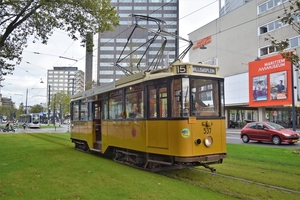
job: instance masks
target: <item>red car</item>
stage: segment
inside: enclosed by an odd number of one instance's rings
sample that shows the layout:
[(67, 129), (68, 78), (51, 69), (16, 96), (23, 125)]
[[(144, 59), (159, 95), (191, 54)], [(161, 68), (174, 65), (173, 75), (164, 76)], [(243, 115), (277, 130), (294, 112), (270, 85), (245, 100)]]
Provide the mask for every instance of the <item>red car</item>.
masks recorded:
[(253, 140), (261, 142), (271, 142), (275, 144), (276, 145), (278, 145), (284, 142), (291, 144), (298, 142), (299, 138), (299, 134), (293, 130), (287, 129), (280, 125), (270, 122), (253, 122), (246, 124), (241, 131), (240, 136), (243, 142), (247, 143), (251, 140)]

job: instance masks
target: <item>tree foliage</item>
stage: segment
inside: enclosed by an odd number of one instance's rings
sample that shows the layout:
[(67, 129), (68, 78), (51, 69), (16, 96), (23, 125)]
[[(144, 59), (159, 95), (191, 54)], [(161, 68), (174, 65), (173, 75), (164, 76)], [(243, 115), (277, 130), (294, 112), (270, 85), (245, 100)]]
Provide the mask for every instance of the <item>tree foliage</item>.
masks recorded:
[[(282, 23), (283, 25), (287, 24), (291, 26), (299, 35), (300, 33), (300, 21), (296, 20), (299, 19), (300, 15), (300, 2), (297, 0), (289, 0), (289, 4), (288, 7), (284, 7), (284, 13), (283, 15), (278, 17)], [(270, 35), (268, 36), (270, 37), (265, 40), (269, 40), (274, 47), (279, 50), (282, 56), (286, 59), (290, 61), (295, 66), (297, 70), (300, 68), (300, 63), (299, 56), (296, 49), (288, 49), (290, 46), (289, 39), (279, 40), (278, 40), (274, 37)]]
[(17, 109), (13, 107), (1, 106), (0, 107), (0, 118), (2, 118), (2, 116), (7, 116), (8, 118), (8, 120), (12, 120), (13, 119), (15, 114), (16, 114), (17, 110)]
[[(65, 30), (74, 41), (78, 39), (76, 35), (79, 33), (82, 43), (85, 44), (86, 36), (88, 32), (93, 34), (101, 32), (110, 31), (119, 23), (116, 11), (110, 4), (110, 0), (0, 0), (0, 70), (3, 75), (12, 74), (14, 69), (15, 64), (19, 64), (21, 62), (23, 49), (27, 47), (27, 41), (32, 35), (34, 39), (33, 42), (40, 40), (45, 45), (55, 29)], [(92, 44), (86, 43), (87, 46)]]
[(32, 113), (39, 113), (43, 111), (44, 110), (43, 106), (42, 106), (38, 104), (35, 105), (31, 107), (29, 112)]
[(70, 114), (70, 104), (71, 98), (69, 93), (65, 91), (60, 91), (53, 95), (50, 102), (50, 108), (53, 112), (55, 107), (55, 112), (56, 114), (61, 112), (62, 116), (64, 116)]

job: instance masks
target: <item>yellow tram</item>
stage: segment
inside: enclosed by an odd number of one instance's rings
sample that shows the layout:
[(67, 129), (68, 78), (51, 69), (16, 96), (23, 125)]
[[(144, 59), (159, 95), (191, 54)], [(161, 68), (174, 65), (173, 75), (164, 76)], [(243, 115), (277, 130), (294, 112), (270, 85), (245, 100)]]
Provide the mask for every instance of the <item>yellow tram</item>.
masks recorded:
[[(226, 137), (224, 107), (224, 79), (218, 75), (219, 68), (211, 65), (187, 63), (180, 61), (192, 46), (192, 42), (179, 37), (162, 29), (164, 22), (159, 19), (147, 16), (137, 15), (132, 15), (135, 19), (135, 25), (116, 64), (127, 76), (108, 85), (96, 87), (73, 96), (71, 103), (71, 139), (76, 149), (99, 152), (108, 155), (112, 155), (115, 161), (128, 164), (132, 166), (155, 171), (201, 165), (215, 171), (209, 164), (221, 163), (226, 156)], [(139, 65), (144, 61), (146, 53), (137, 60), (136, 65), (138, 73), (126, 70), (120, 63), (142, 47), (148, 51), (159, 35), (163, 44), (152, 62), (147, 64), (148, 68), (142, 71)], [(169, 67), (158, 66), (162, 61), (163, 50), (167, 43), (169, 37), (176, 37), (190, 43), (187, 47)], [(133, 33), (138, 28), (148, 31), (147, 35), (149, 39), (127, 55), (123, 56)], [(156, 30), (150, 30), (138, 24), (144, 20), (151, 21), (158, 25)]]
[(77, 149), (100, 152), (104, 154), (112, 155), (116, 161), (151, 170), (153, 171), (201, 165), (215, 171), (209, 164), (221, 163), (226, 156), (226, 137), (224, 107), (224, 79), (218, 76), (218, 67), (209, 65), (178, 62), (166, 69), (156, 70), (149, 72), (143, 72), (125, 77), (107, 86), (94, 88), (75, 95), (71, 102), (71, 139)]

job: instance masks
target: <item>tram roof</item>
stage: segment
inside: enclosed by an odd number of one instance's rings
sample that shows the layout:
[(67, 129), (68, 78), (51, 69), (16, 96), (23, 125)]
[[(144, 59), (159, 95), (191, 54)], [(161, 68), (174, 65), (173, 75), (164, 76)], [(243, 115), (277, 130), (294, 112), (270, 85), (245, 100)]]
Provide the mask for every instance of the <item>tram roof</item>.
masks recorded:
[(147, 72), (141, 72), (128, 76), (126, 76), (109, 84), (93, 88), (76, 94), (72, 96), (72, 99), (79, 99), (84, 97), (88, 97), (93, 95), (111, 91), (116, 89), (121, 88), (135, 84), (141, 83), (147, 81), (170, 77), (176, 75), (191, 75), (209, 77), (215, 77), (220, 78), (218, 74), (219, 74), (219, 67), (217, 66), (198, 63), (199, 64), (188, 62), (177, 61), (167, 68), (160, 69)]

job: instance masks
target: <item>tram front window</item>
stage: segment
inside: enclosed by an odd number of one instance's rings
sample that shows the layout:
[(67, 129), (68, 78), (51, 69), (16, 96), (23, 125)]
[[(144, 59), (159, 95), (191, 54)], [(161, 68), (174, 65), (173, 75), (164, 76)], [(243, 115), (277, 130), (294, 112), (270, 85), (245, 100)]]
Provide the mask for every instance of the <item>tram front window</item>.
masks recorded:
[[(220, 101), (220, 94), (219, 88), (220, 80), (214, 79), (203, 78), (201, 77), (197, 78), (191, 77), (193, 78), (184, 78), (174, 79), (172, 82), (171, 94), (172, 94), (171, 102), (172, 112), (172, 117), (188, 117), (190, 116), (203, 117), (207, 116), (208, 117), (220, 116), (220, 109)], [(223, 87), (220, 88), (223, 90)]]
[(220, 115), (219, 110), (219, 101), (218, 80), (212, 80), (200, 78), (193, 78), (191, 81), (191, 95), (192, 99), (191, 102), (192, 102), (191, 106), (192, 112), (190, 113), (194, 116), (218, 116)]

